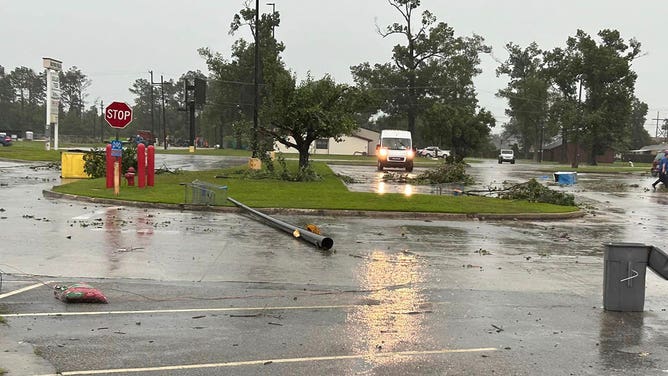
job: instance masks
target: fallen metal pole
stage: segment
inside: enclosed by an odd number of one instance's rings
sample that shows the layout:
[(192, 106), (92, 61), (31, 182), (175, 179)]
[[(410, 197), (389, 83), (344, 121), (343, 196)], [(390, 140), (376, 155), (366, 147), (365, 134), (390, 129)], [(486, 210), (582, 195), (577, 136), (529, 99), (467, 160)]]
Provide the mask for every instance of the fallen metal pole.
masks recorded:
[(296, 238), (300, 238), (313, 244), (325, 250), (329, 250), (333, 245), (333, 241), (331, 238), (322, 236), (309, 231), (276, 219), (253, 209), (237, 201), (230, 197), (226, 198), (237, 206), (250, 212), (270, 222), (275, 227), (291, 234)]

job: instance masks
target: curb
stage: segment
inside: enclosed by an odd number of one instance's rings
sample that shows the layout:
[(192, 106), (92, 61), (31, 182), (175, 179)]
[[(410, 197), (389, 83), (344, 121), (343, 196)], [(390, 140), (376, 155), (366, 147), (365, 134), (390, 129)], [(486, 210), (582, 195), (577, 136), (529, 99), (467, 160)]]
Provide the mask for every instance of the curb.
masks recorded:
[[(413, 219), (436, 220), (467, 221), (484, 220), (564, 220), (584, 217), (586, 213), (581, 210), (565, 213), (477, 213), (463, 214), (459, 213), (399, 212), (382, 211), (348, 210), (308, 209), (280, 208), (259, 208), (263, 212), (269, 214), (288, 214), (299, 215), (359, 217), (385, 219)], [(236, 207), (218, 207), (201, 205), (154, 203), (90, 197), (60, 193), (49, 190), (43, 190), (43, 196), (47, 198), (57, 198), (77, 201), (111, 205), (120, 205), (145, 208), (165, 209), (187, 211), (201, 211), (225, 213), (239, 213), (243, 211)]]

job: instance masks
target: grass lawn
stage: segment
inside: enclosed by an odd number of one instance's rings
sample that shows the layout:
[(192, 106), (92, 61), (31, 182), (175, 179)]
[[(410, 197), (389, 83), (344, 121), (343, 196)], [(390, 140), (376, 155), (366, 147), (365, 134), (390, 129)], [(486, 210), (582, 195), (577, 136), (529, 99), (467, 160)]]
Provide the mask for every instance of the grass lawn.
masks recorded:
[[(323, 179), (322, 181), (301, 183), (269, 179), (251, 179), (244, 176), (245, 166), (233, 169), (206, 171), (184, 171), (178, 174), (167, 173), (156, 176), (156, 183), (154, 187), (143, 189), (123, 186), (118, 197), (113, 194), (113, 189), (105, 189), (105, 179), (84, 179), (53, 188), (58, 192), (102, 198), (117, 198), (123, 200), (179, 204), (185, 202), (185, 189), (182, 184), (200, 180), (227, 186), (230, 196), (252, 207), (261, 208), (277, 207), (296, 208), (362, 210), (420, 212), (459, 213), (559, 213), (576, 211), (577, 207), (571, 207), (469, 196), (452, 196), (385, 194), (349, 192), (341, 181), (325, 164), (341, 163), (348, 164), (376, 165), (375, 156), (311, 155), (314, 168)], [(0, 147), (0, 158), (19, 160), (60, 162), (60, 151), (70, 148), (77, 148), (77, 145), (62, 145), (60, 150), (44, 150), (44, 142), (36, 141), (15, 142), (11, 147)], [(544, 162), (541, 171), (573, 171), (591, 173), (646, 173), (649, 169), (649, 164), (638, 164), (631, 168), (625, 162), (595, 166), (582, 165), (576, 170), (569, 166)], [(220, 149), (198, 149), (194, 154), (217, 155), (250, 156), (251, 152), (244, 150)], [(442, 161), (419, 158), (415, 165), (428, 168), (438, 166)], [(158, 147), (156, 153), (189, 154), (187, 149), (172, 149), (166, 151)], [(296, 169), (296, 154), (286, 154), (290, 168)], [(479, 159), (466, 160), (475, 164)], [(227, 178), (215, 178), (220, 175)], [(229, 207), (233, 204), (226, 202)]]
[[(60, 154), (62, 150), (93, 147), (104, 148), (104, 144), (84, 145), (60, 144), (60, 150), (45, 150), (43, 141), (15, 141), (11, 147), (0, 147), (0, 158), (7, 159), (33, 161), (60, 162), (61, 158)], [(629, 167), (627, 163), (619, 162), (594, 166), (582, 164), (576, 169), (567, 165), (563, 165), (550, 162), (543, 162), (539, 170), (549, 172), (557, 170), (566, 172), (573, 171), (584, 173), (628, 173), (649, 172), (650, 163), (638, 163), (633, 167)], [(322, 154), (310, 155), (311, 161), (326, 161), (330, 164), (355, 164), (372, 166), (376, 164), (376, 156), (326, 155)], [(200, 155), (237, 156), (251, 156), (251, 152), (247, 150), (201, 148), (196, 150), (195, 154)], [(424, 158), (416, 158), (415, 166), (428, 168), (438, 166), (443, 161)], [(160, 147), (156, 147), (156, 154), (191, 154), (187, 149), (173, 149), (165, 150)], [(299, 154), (284, 154), (285, 159), (297, 159)], [(467, 163), (477, 163), (483, 160), (468, 157)]]
[[(228, 195), (249, 206), (256, 208), (287, 208), (419, 212), (496, 214), (501, 213), (564, 213), (576, 211), (578, 207), (573, 207), (471, 196), (450, 196), (387, 194), (349, 192), (340, 179), (322, 162), (313, 162), (313, 167), (323, 180), (315, 182), (291, 182), (272, 179), (252, 179), (245, 176), (246, 166), (227, 169), (204, 171), (184, 171), (176, 174), (164, 173), (156, 176), (154, 187), (142, 189), (122, 185), (119, 196), (115, 196), (112, 189), (105, 189), (105, 179), (84, 179), (55, 187), (54, 191), (58, 192), (92, 197), (111, 198), (134, 201), (180, 204), (185, 202), (185, 187), (181, 184), (191, 182), (196, 179), (228, 187)], [(226, 202), (225, 206), (233, 206), (231, 202)], [(296, 167), (294, 163), (289, 163), (289, 167)]]

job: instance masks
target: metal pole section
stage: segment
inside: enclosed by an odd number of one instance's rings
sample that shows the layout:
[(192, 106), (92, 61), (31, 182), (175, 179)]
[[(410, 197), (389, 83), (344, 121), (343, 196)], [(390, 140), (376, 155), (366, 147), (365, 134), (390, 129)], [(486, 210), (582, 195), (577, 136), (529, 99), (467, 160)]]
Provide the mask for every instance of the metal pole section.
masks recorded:
[(165, 108), (164, 84), (163, 75), (161, 75), (161, 79), (160, 83), (161, 87), (162, 105), (162, 110), (163, 140), (164, 150), (167, 150), (168, 147), (167, 144), (166, 121)]
[(153, 85), (153, 70), (149, 71), (150, 75), (150, 79), (151, 81), (149, 86), (150, 88), (150, 104), (151, 124), (151, 132), (154, 136), (155, 138), (154, 119), (154, 104)]
[(256, 0), (255, 9), (255, 25), (254, 67), (254, 102), (253, 123), (252, 140), (251, 140), (252, 155), (253, 159), (258, 157), (258, 118), (259, 96), (259, 66), (260, 62), (259, 43), (259, 0)]
[(104, 101), (100, 100), (100, 142), (104, 143), (104, 125), (103, 127), (104, 122), (105, 121), (101, 119), (104, 119)]
[(104, 130), (103, 126), (104, 120), (103, 122), (104, 115), (103, 102), (101, 99), (100, 104), (100, 142), (103, 143), (104, 143)]
[(300, 238), (313, 244), (325, 250), (329, 250), (333, 245), (333, 239), (316, 234), (306, 230), (276, 219), (253, 209), (237, 201), (232, 198), (228, 197), (227, 200), (233, 203), (237, 206), (250, 212), (270, 222), (275, 227), (286, 232), (291, 234), (295, 237)]
[[(54, 102), (56, 106), (55, 110), (57, 115), (55, 119), (53, 130), (54, 134), (54, 138), (53, 149), (58, 151), (59, 145), (59, 119), (58, 117), (59, 113), (60, 87), (60, 83), (58, 71), (53, 70), (53, 71), (49, 73), (56, 75), (52, 79), (52, 94), (53, 96), (53, 91), (56, 90), (58, 94), (57, 95), (58, 100)], [(50, 101), (54, 100), (53, 99), (52, 95), (47, 99)]]
[(192, 85), (189, 84), (189, 79), (185, 79), (184, 82), (185, 106), (188, 112), (187, 123), (189, 131), (189, 146), (195, 148), (195, 110), (194, 93), (192, 96), (189, 92), (194, 89), (194, 84)]
[(571, 164), (571, 168), (577, 168), (579, 165), (579, 141), (578, 139), (580, 131), (580, 127), (582, 127), (583, 116), (582, 111), (582, 77), (580, 77), (578, 93), (578, 113), (577, 128), (574, 133), (574, 149), (575, 147), (573, 160)]
[[(51, 95), (53, 95), (53, 90), (57, 91), (57, 96), (58, 100), (56, 102), (56, 108), (55, 110), (57, 115), (59, 110), (60, 94), (60, 76), (58, 75), (58, 71), (53, 70), (52, 74), (55, 74), (55, 77), (51, 78), (51, 81), (53, 86), (51, 89)], [(53, 149), (58, 151), (58, 122), (60, 121), (56, 115), (56, 120), (53, 125)], [(53, 96), (48, 98), (53, 101)]]
[(52, 78), (51, 74), (50, 69), (46, 68), (45, 71), (47, 83), (46, 94), (46, 114), (45, 135), (46, 139), (45, 148), (46, 150), (50, 150), (51, 146), (51, 136), (50, 138), (51, 132), (50, 127), (51, 123), (52, 101), (51, 99), (52, 95)]

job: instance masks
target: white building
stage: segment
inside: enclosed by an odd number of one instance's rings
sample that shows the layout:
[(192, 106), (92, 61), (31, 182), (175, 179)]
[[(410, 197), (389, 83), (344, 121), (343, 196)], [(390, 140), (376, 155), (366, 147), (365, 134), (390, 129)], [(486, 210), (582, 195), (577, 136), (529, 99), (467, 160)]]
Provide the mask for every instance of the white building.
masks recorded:
[[(375, 148), (379, 138), (380, 133), (362, 128), (358, 128), (353, 135), (341, 137), (341, 141), (337, 142), (333, 138), (316, 140), (311, 146), (310, 154), (318, 155), (328, 154), (337, 155), (375, 155)], [(274, 146), (275, 151), (283, 153), (297, 153), (297, 150), (293, 148), (287, 148), (282, 144), (276, 142)], [(292, 137), (290, 140), (293, 141)]]

